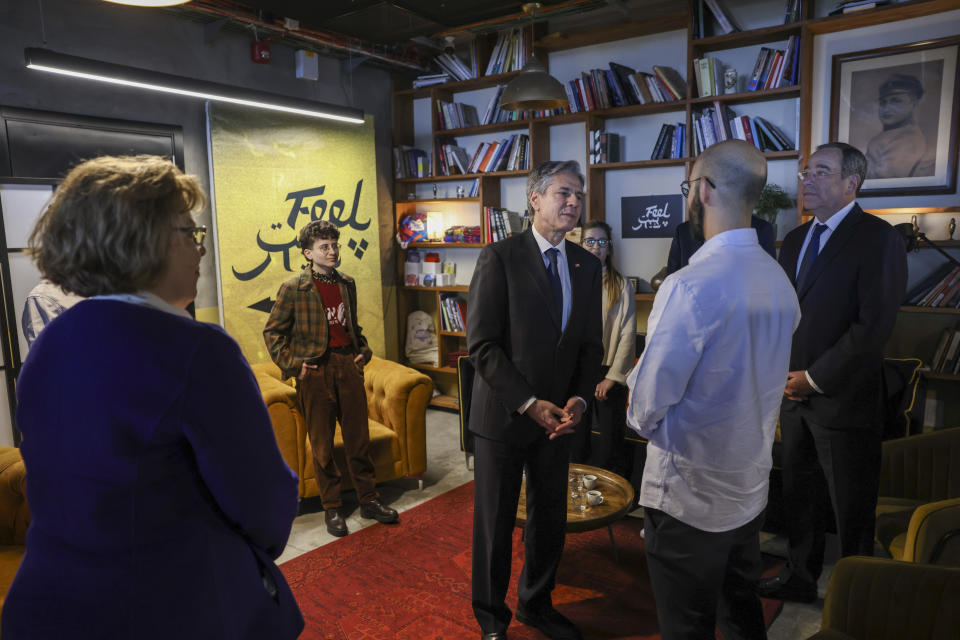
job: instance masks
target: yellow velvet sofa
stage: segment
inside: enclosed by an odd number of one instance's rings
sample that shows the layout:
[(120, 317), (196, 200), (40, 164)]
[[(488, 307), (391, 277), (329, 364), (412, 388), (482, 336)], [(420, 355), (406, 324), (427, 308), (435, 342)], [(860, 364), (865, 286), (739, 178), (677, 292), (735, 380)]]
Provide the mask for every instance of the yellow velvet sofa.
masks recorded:
[[(431, 379), (423, 373), (397, 363), (374, 356), (366, 366), (364, 376), (367, 398), (372, 456), (378, 482), (403, 477), (421, 478), (426, 468), (426, 441), (425, 418), (433, 387)], [(300, 477), (299, 494), (304, 498), (318, 495), (311, 448), (291, 378), (283, 381), (281, 371), (273, 362), (253, 364), (252, 367), (271, 418), (279, 447), (284, 460)], [(343, 474), (344, 489), (352, 486), (343, 455), (343, 442), (338, 428), (335, 440), (335, 459)]]
[(13, 447), (0, 447), (0, 609), (22, 560), (25, 550), (25, 534), (31, 518), (25, 494), (26, 471), (19, 450)]
[(883, 442), (882, 467), (877, 508), (876, 539), (895, 560), (960, 566), (960, 428), (952, 428)]
[(840, 560), (832, 571), (823, 610), (821, 630), (808, 640), (957, 640), (960, 636), (960, 569), (877, 558), (848, 557)]

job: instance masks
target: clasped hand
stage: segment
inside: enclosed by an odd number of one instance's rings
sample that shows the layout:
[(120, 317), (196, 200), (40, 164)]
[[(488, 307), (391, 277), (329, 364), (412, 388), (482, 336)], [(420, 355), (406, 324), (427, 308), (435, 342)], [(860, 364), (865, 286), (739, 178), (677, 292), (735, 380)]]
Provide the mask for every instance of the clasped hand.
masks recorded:
[(528, 409), (526, 414), (544, 428), (551, 440), (564, 435), (574, 433), (574, 427), (582, 420), (583, 410), (583, 403), (576, 397), (569, 399), (562, 409), (548, 400), (537, 399)]

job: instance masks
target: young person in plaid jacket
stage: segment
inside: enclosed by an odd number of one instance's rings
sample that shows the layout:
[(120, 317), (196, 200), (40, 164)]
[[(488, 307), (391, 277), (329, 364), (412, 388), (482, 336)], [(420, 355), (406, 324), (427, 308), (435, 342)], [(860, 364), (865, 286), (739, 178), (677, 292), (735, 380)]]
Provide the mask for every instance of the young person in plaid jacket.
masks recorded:
[(313, 453), (317, 481), (328, 531), (335, 536), (348, 535), (347, 525), (337, 509), (341, 506), (341, 473), (333, 458), (335, 424), (339, 418), (349, 472), (361, 504), (361, 516), (390, 524), (398, 520), (397, 512), (381, 503), (375, 485), (375, 470), (369, 451), (368, 414), (362, 369), (372, 355), (357, 319), (356, 281), (336, 270), (339, 260), (339, 230), (329, 221), (308, 222), (300, 231), (299, 242), (304, 255), (310, 264), (297, 276), (283, 283), (263, 332), (267, 348), (285, 377), (297, 377), (296, 387)]

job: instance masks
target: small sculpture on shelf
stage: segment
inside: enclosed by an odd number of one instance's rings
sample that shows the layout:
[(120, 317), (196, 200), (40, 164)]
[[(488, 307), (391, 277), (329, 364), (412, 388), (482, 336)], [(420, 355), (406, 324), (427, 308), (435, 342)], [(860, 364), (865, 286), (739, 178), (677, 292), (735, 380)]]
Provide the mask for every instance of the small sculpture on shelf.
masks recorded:
[(432, 190), (433, 196), (436, 199), (438, 196), (438, 188), (437, 184), (433, 184)]
[(457, 188), (457, 198), (463, 198), (464, 196), (464, 190), (462, 185), (458, 185)]
[(953, 240), (953, 236), (956, 229), (956, 222), (954, 218), (951, 218), (948, 226), (949, 238), (951, 240)]

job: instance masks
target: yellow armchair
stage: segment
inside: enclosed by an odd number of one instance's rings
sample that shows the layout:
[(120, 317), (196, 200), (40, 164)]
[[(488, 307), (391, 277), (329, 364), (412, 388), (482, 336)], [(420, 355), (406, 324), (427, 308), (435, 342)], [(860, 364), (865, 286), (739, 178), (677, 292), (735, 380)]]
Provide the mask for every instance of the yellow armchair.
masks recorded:
[(882, 467), (877, 508), (876, 539), (894, 559), (943, 564), (955, 564), (960, 562), (960, 500), (960, 429), (954, 428), (883, 442)]
[(31, 517), (25, 494), (26, 472), (19, 450), (12, 447), (0, 447), (0, 609), (21, 562), (25, 551), (25, 536)]
[(839, 560), (831, 575), (823, 609), (821, 630), (808, 640), (894, 640), (917, 639), (960, 640), (960, 569), (904, 562), (887, 559), (860, 557), (850, 557)]
[[(365, 368), (364, 373), (370, 428), (371, 452), (378, 482), (401, 477), (421, 477), (426, 468), (426, 440), (425, 417), (433, 386), (431, 379), (424, 374), (400, 364), (374, 356)], [(251, 365), (272, 421), (281, 454), (286, 462), (300, 476), (300, 497), (310, 497), (318, 495), (311, 449), (292, 379), (282, 380), (280, 369), (272, 362)], [(340, 469), (347, 469), (343, 455), (343, 443), (338, 429), (335, 439), (335, 458)], [(343, 474), (344, 488), (351, 487), (349, 474)]]

